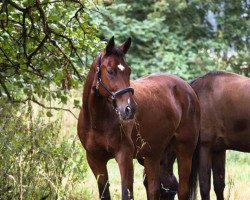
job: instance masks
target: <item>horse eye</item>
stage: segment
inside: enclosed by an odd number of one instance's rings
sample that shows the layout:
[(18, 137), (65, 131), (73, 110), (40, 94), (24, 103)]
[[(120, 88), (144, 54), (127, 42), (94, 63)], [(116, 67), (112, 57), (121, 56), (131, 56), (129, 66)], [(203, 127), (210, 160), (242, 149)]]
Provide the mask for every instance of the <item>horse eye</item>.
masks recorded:
[(114, 76), (115, 74), (115, 73), (114, 69), (111, 69), (107, 70), (107, 71), (110, 76)]

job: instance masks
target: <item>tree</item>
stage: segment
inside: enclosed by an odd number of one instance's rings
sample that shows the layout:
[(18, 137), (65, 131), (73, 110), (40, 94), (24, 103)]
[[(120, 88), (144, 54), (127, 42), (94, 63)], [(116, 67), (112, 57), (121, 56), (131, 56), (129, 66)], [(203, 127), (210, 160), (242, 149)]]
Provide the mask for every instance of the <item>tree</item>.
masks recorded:
[(124, 1), (115, 1), (106, 7), (102, 7), (104, 15), (93, 17), (93, 21), (99, 25), (101, 37), (114, 35), (119, 38), (129, 35), (134, 39), (133, 47), (130, 52), (129, 62), (134, 70), (136, 77), (146, 74), (159, 71), (177, 74), (185, 79), (191, 79), (208, 71), (215, 70), (229, 70), (238, 72), (246, 75), (250, 75), (249, 57), (249, 49), (250, 45), (249, 35), (250, 31), (249, 22), (249, 14), (248, 9), (250, 5), (248, 1), (213, 1), (209, 0), (203, 1), (198, 0), (194, 1), (165, 1), (167, 0), (155, 1), (149, 0), (145, 1), (141, 0), (137, 1), (126, 0)]
[(77, 87), (84, 79), (88, 65), (88, 57), (97, 52), (99, 39), (96, 35), (96, 27), (89, 22), (89, 14), (96, 11), (94, 4), (90, 4), (87, 0), (59, 0), (55, 1), (49, 0), (3, 0), (0, 4), (0, 97), (12, 102), (23, 102), (30, 100), (42, 105), (38, 99), (44, 99), (49, 100), (54, 99), (58, 99), (64, 104), (67, 100), (67, 96), (62, 87), (66, 90), (71, 87)]

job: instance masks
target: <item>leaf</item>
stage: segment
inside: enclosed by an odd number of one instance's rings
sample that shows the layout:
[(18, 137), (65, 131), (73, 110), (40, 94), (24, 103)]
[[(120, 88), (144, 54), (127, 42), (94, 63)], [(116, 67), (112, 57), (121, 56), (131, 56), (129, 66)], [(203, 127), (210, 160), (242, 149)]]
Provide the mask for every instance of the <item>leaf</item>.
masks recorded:
[(46, 112), (47, 117), (52, 117), (53, 116), (51, 112), (49, 111)]

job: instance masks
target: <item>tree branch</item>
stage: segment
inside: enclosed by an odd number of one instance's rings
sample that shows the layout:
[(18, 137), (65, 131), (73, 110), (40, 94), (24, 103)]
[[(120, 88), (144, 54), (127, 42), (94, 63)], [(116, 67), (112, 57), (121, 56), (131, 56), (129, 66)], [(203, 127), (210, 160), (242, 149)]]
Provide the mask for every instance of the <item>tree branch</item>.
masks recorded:
[(26, 10), (26, 8), (24, 8), (17, 4), (11, 0), (6, 0), (6, 2), (7, 2), (12, 6), (18, 10), (22, 12), (25, 12)]
[(54, 40), (50, 39), (51, 43), (56, 47), (58, 48), (58, 49), (70, 64), (72, 68), (76, 75), (77, 75), (78, 79), (82, 81), (82, 77), (81, 76), (70, 59), (63, 51)]
[(2, 80), (2, 76), (0, 79), (0, 84), (4, 90), (7, 96), (9, 101), (12, 102), (13, 100), (13, 99), (8, 90), (5, 84)]
[(45, 43), (49, 37), (50, 36), (46, 35), (45, 36), (43, 39), (32, 53), (29, 54), (27, 58), (28, 58), (29, 62), (30, 63), (33, 56), (40, 50), (41, 50)]
[(56, 32), (52, 29), (50, 29), (51, 33), (52, 33), (67, 40), (69, 43), (74, 52), (82, 64), (84, 65), (84, 64), (80, 56), (77, 52), (77, 50), (73, 43), (72, 39), (70, 39), (70, 38), (66, 36)]
[(78, 119), (72, 111), (68, 109), (56, 107), (47, 106), (39, 102), (33, 97), (34, 98), (28, 100), (31, 100), (33, 102), (46, 109), (49, 109), (58, 110), (56, 111), (61, 110), (66, 111), (70, 113), (74, 116), (75, 119)]
[(49, 31), (48, 24), (44, 10), (42, 9), (40, 0), (36, 0), (36, 7), (37, 7), (43, 22), (43, 25), (44, 33), (50, 37), (50, 33)]

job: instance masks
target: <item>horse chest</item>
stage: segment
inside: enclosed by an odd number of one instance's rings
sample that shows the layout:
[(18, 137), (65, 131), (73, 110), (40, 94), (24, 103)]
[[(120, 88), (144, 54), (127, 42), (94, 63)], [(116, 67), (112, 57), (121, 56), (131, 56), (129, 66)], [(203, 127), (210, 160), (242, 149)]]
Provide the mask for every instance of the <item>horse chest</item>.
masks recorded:
[(97, 152), (104, 151), (109, 153), (113, 155), (118, 147), (118, 143), (119, 143), (115, 137), (110, 133), (109, 132), (101, 133), (94, 130), (92, 130), (88, 132), (87, 136), (86, 143), (85, 147), (87, 151), (92, 152)]

